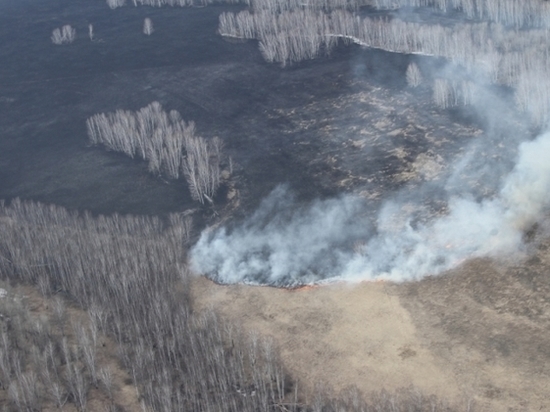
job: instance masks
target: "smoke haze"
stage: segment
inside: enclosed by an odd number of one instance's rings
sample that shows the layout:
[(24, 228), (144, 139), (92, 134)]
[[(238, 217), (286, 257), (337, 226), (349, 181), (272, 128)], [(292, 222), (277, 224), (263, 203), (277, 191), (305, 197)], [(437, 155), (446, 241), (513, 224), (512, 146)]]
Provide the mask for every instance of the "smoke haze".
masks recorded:
[(523, 244), (523, 232), (533, 224), (550, 203), (550, 163), (547, 156), (550, 151), (550, 133), (545, 133), (534, 140), (520, 144), (515, 166), (503, 180), (496, 196), (478, 201), (469, 195), (451, 196), (446, 214), (427, 223), (415, 223), (413, 214), (407, 215), (398, 201), (387, 201), (381, 208), (375, 223), (371, 224), (362, 212), (365, 205), (362, 199), (349, 195), (329, 200), (314, 202), (306, 207), (299, 207), (289, 190), (283, 186), (278, 187), (262, 203), (254, 215), (232, 230), (225, 228), (204, 232), (191, 252), (192, 267), (196, 272), (203, 273), (221, 283), (243, 283), (289, 286), (337, 280), (356, 281), (382, 279), (398, 281), (411, 280), (440, 273), (471, 257), (496, 257), (522, 250)]

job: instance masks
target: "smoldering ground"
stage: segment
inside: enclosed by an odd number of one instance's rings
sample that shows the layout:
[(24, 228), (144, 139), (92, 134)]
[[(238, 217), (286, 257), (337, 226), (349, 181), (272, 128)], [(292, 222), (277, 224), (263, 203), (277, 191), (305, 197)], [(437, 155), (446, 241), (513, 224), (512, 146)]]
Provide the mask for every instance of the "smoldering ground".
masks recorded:
[(448, 213), (427, 223), (414, 224), (414, 215), (407, 216), (399, 202), (389, 200), (381, 207), (375, 225), (371, 225), (361, 212), (365, 202), (358, 197), (349, 195), (334, 199), (313, 202), (308, 207), (299, 207), (289, 190), (285, 186), (278, 187), (249, 219), (231, 230), (225, 228), (204, 232), (190, 254), (194, 271), (206, 274), (220, 283), (243, 283), (289, 286), (335, 280), (355, 281), (381, 279), (400, 281), (416, 279), (449, 269), (468, 258), (477, 257), (496, 257), (523, 249), (523, 232), (530, 227), (550, 204), (550, 163), (546, 160), (550, 149), (550, 133), (545, 133), (533, 140), (520, 144), (516, 163), (512, 171), (503, 179), (498, 194), (492, 198), (477, 200), (470, 196), (449, 198)]
[(364, 222), (357, 222), (362, 203), (360, 199), (348, 196), (322, 201), (316, 201), (305, 207), (300, 207), (287, 186), (279, 186), (262, 202), (258, 210), (246, 221), (232, 230), (225, 228), (212, 232), (204, 232), (192, 252), (192, 261), (196, 271), (206, 273), (220, 283), (230, 283), (243, 282), (255, 284), (279, 284), (290, 285), (315, 282), (323, 278), (337, 276), (337, 269), (342, 267), (346, 259), (345, 252), (355, 240), (361, 239), (365, 234)]
[[(550, 163), (544, 160), (550, 148), (550, 133), (543, 133), (533, 139), (517, 108), (492, 83), (490, 70), (482, 68), (466, 68), (453, 64), (422, 68), (431, 80), (442, 79), (450, 84), (468, 83), (476, 88), (468, 97), (450, 94), (444, 99), (463, 100), (475, 113), (486, 133), (474, 139), (456, 156), (439, 181), (419, 188), (410, 188), (387, 196), (372, 219), (368, 217), (366, 200), (354, 195), (344, 195), (334, 199), (313, 202), (306, 206), (298, 205), (290, 191), (280, 186), (264, 201), (253, 215), (238, 226), (204, 232), (189, 255), (195, 272), (203, 273), (219, 283), (243, 283), (289, 286), (338, 280), (355, 281), (382, 279), (402, 281), (438, 274), (455, 266), (469, 258), (509, 255), (524, 249), (523, 235), (541, 216), (550, 203)], [(426, 220), (421, 218), (424, 200), (418, 194), (431, 191), (439, 194), (447, 206), (437, 216)]]

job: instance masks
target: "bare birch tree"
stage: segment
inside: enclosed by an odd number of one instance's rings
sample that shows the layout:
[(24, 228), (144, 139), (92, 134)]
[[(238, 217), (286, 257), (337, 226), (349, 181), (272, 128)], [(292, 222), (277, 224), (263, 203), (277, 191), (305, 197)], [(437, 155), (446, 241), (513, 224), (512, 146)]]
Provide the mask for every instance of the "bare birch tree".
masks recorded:
[(436, 105), (441, 108), (445, 109), (451, 106), (451, 98), (452, 94), (448, 80), (442, 79), (437, 79), (434, 81), (433, 94), (433, 98)]
[(144, 20), (143, 29), (143, 33), (147, 35), (151, 35), (153, 32), (154, 31), (153, 24), (150, 18), (145, 18)]
[(414, 63), (410, 63), (406, 71), (406, 75), (407, 83), (410, 87), (416, 88), (417, 87), (421, 84), (422, 80), (422, 76), (420, 71), (417, 65), (413, 62)]

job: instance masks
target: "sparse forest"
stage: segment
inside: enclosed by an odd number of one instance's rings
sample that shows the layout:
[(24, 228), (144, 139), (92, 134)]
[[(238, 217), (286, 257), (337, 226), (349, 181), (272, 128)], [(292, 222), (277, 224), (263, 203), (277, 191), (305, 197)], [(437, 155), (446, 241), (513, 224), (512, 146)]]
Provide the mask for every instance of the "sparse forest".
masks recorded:
[[(23, 344), (26, 335), (32, 331), (4, 332), (3, 386), (10, 389), (11, 401), (22, 410), (39, 410), (45, 401), (60, 403), (67, 398), (81, 410), (86, 410), (86, 398), (91, 386), (100, 381), (94, 358), (98, 331), (113, 337), (119, 346), (120, 362), (129, 372), (149, 410), (169, 411), (212, 410), (254, 411), (267, 410), (285, 399), (288, 390), (283, 369), (277, 359), (275, 347), (270, 342), (255, 338), (244, 338), (229, 325), (221, 325), (213, 314), (194, 315), (186, 291), (187, 272), (185, 258), (185, 248), (191, 228), (190, 218), (173, 214), (166, 223), (154, 218), (126, 217), (118, 216), (93, 218), (89, 215), (72, 214), (58, 207), (14, 201), (10, 207), (2, 206), (1, 272), (3, 280), (36, 284), (44, 294), (65, 294), (90, 313), (92, 332), (78, 333), (87, 345), (79, 345), (80, 355), (63, 346), (63, 324), (56, 333), (54, 342), (49, 342), (47, 331), (39, 322), (33, 327), (39, 331), (35, 348)], [(51, 399), (50, 376), (55, 377), (62, 393), (59, 399)], [(40, 378), (33, 373), (31, 363), (45, 361), (48, 367)], [(26, 323), (14, 318), (10, 324), (25, 329)], [(4, 319), (10, 318), (12, 312), (4, 312)]]
[[(38, 411), (51, 406), (62, 410), (64, 405), (72, 404), (80, 411), (86, 411), (90, 392), (100, 390), (105, 400), (105, 410), (117, 410), (111, 371), (103, 367), (98, 360), (100, 351), (99, 336), (110, 336), (116, 343), (119, 362), (132, 378), (144, 411), (312, 411), (392, 411), (397, 407), (420, 412), (458, 410), (433, 397), (427, 397), (412, 388), (393, 394), (385, 392), (373, 394), (368, 402), (353, 388), (336, 397), (321, 387), (309, 405), (298, 399), (298, 386), (286, 373), (279, 359), (276, 345), (272, 340), (246, 333), (221, 320), (213, 313), (194, 313), (188, 292), (189, 274), (186, 263), (186, 248), (192, 228), (191, 218), (175, 213), (165, 222), (157, 218), (118, 215), (93, 217), (88, 214), (71, 213), (59, 207), (15, 200), (10, 205), (0, 204), (0, 275), (3, 282), (33, 284), (47, 297), (55, 295), (52, 314), (45, 319), (33, 319), (24, 304), (10, 293), (1, 298), (0, 386), (8, 393), (9, 403), (3, 405), (9, 410)], [(75, 304), (89, 313), (88, 326), (68, 319), (66, 305)]]
[(153, 32), (154, 31), (153, 24), (150, 18), (145, 18), (144, 21), (143, 29), (143, 33), (147, 35), (151, 35)]
[[(444, 57), (457, 66), (461, 78), (431, 79), (435, 104), (442, 108), (470, 103), (471, 83), (494, 83), (511, 87), (515, 90), (517, 106), (530, 115), (533, 123), (540, 127), (550, 120), (548, 115), (550, 108), (549, 54), (550, 4), (542, 0), (517, 1), (497, 0), (402, 0), (398, 1), (376, 0), (331, 0), (308, 2), (285, 0), (228, 0), (219, 2), (246, 4), (250, 9), (236, 13), (228, 12), (219, 15), (219, 33), (223, 36), (259, 40), (259, 48), (266, 61), (286, 65), (328, 54), (340, 39), (392, 52)], [(415, 8), (432, 8), (444, 14), (453, 11), (463, 13), (464, 18), (450, 25), (408, 22), (405, 14), (398, 17), (362, 17), (358, 12), (365, 5), (380, 10), (396, 10), (404, 7)], [(192, 0), (132, 0), (134, 6), (194, 6)], [(72, 41), (60, 33), (51, 37), (55, 44), (62, 44)], [(123, 6), (125, 0), (106, 0), (111, 8)], [(454, 84), (446, 88), (448, 96), (443, 99), (442, 80)], [(144, 26), (144, 33), (152, 34), (152, 26)], [(204, 1), (200, 4), (205, 6), (216, 1)]]
[[(393, 52), (443, 57), (456, 66), (461, 78), (446, 79), (452, 82), (466, 82), (468, 86), (460, 86), (462, 98), (455, 98), (456, 93), (448, 91), (447, 103), (442, 104), (442, 82), (434, 82), (436, 103), (440, 107), (469, 103), (470, 82), (506, 85), (515, 89), (517, 106), (528, 113), (535, 125), (541, 126), (549, 120), (548, 115), (550, 107), (550, 82), (548, 78), (549, 34), (547, 25), (550, 8), (547, 2), (534, 0), (526, 3), (510, 1), (462, 2), (401, 2), (414, 7), (434, 7), (444, 10), (456, 9), (463, 10), (472, 21), (459, 21), (450, 25), (409, 22), (399, 17), (362, 17), (347, 3), (333, 3), (322, 8), (302, 4), (293, 6), (285, 2), (285, 8), (276, 3), (251, 4), (250, 10), (220, 15), (219, 31), (222, 36), (259, 40), (260, 52), (268, 62), (277, 62), (285, 65), (316, 57), (323, 53), (329, 53), (339, 39), (356, 42), (361, 45)], [(397, 7), (396, 3), (376, 2), (375, 6), (382, 9)]]

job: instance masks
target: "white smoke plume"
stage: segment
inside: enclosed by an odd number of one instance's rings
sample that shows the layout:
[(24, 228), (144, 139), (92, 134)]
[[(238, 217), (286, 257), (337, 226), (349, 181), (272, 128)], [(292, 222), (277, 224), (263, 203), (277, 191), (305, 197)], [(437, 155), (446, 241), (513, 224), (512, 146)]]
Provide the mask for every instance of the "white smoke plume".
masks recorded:
[(362, 215), (363, 201), (350, 195), (326, 201), (318, 201), (305, 208), (297, 208), (292, 197), (284, 187), (277, 188), (261, 205), (258, 211), (241, 225), (230, 231), (225, 228), (203, 233), (199, 241), (191, 251), (191, 260), (194, 270), (222, 283), (244, 283), (288, 286), (336, 280), (354, 281), (384, 279), (399, 281), (416, 279), (440, 273), (471, 257), (496, 257), (522, 250), (523, 244), (523, 232), (536, 222), (550, 202), (550, 133), (545, 133), (534, 140), (520, 143), (516, 165), (504, 179), (496, 196), (479, 201), (466, 197), (451, 197), (446, 215), (421, 225), (413, 225), (412, 218), (399, 220), (398, 216), (403, 215), (401, 205), (395, 202), (388, 202), (381, 208), (374, 229)]

